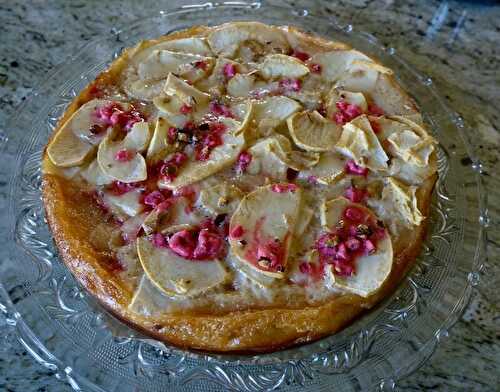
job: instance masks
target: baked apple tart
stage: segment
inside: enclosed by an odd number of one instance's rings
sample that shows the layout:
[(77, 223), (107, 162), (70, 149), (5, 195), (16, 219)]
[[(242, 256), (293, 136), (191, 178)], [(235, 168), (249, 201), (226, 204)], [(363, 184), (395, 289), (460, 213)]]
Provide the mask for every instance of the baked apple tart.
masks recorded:
[(43, 197), (47, 219), (61, 257), (79, 282), (115, 316), (153, 338), (184, 348), (221, 352), (266, 352), (317, 339), (339, 331), (394, 291), (419, 253), (427, 224), (431, 194), (436, 178), (436, 142), (426, 130), (416, 105), (395, 81), (392, 70), (347, 45), (310, 35), (291, 27), (276, 27), (254, 22), (236, 22), (214, 27), (195, 27), (141, 43), (125, 51), (74, 100), (63, 115), (43, 154)]

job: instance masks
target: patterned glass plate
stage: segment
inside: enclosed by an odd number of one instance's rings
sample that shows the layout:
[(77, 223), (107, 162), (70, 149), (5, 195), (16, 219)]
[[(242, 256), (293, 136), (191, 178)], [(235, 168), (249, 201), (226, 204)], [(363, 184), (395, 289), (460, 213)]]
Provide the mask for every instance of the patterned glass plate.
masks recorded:
[[(432, 80), (416, 71), (396, 54), (394, 49), (381, 46), (372, 35), (358, 31), (350, 25), (342, 26), (332, 19), (310, 15), (307, 10), (281, 9), (257, 3), (230, 2), (187, 7), (167, 11), (92, 42), (71, 57), (28, 99), (10, 123), (7, 148), (16, 151), (16, 167), (10, 183), (9, 225), (11, 230), (7, 243), (10, 257), (5, 260), (7, 273), (0, 277), (0, 335), (4, 340), (18, 339), (33, 357), (77, 391), (208, 391), (224, 389), (237, 391), (284, 390), (330, 391), (393, 390), (398, 380), (417, 369), (432, 353), (466, 306), (473, 286), (477, 284), (485, 255), (485, 221), (480, 219), (487, 211), (481, 183), (481, 169), (469, 147), (462, 119), (448, 109), (432, 86)], [(331, 39), (343, 41), (377, 58), (384, 64), (394, 69), (400, 82), (416, 99), (434, 136), (439, 140), (439, 180), (432, 200), (431, 229), (417, 264), (396, 293), (371, 312), (340, 333), (311, 344), (274, 353), (254, 356), (216, 355), (189, 352), (158, 345), (138, 335), (102, 310), (81, 288), (59, 260), (45, 221), (40, 195), (40, 161), (42, 150), (59, 117), (76, 94), (126, 48), (141, 40), (200, 24), (217, 24), (234, 20), (255, 20), (278, 25), (291, 24)], [(466, 167), (458, 163), (469, 156), (475, 164)]]

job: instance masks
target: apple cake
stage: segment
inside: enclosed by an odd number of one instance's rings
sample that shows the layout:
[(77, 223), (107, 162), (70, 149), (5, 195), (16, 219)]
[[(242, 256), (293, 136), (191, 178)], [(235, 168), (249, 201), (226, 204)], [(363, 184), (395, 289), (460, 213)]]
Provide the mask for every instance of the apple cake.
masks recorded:
[(436, 141), (427, 131), (415, 103), (397, 84), (392, 70), (347, 45), (321, 38), (288, 26), (271, 26), (255, 22), (235, 22), (213, 27), (199, 26), (140, 43), (124, 52), (74, 99), (60, 120), (43, 154), (43, 198), (47, 219), (61, 258), (79, 282), (107, 309), (128, 325), (158, 340), (184, 348), (221, 352), (265, 352), (315, 340), (339, 331), (393, 292), (415, 261), (425, 235), (433, 186), (437, 178)]

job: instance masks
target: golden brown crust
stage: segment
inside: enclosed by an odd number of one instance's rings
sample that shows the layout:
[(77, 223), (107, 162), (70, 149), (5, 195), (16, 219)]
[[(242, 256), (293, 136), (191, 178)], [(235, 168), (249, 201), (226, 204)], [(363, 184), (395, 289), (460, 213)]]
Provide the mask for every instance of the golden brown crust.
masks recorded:
[[(91, 196), (83, 194), (70, 181), (59, 176), (45, 173), (43, 177), (42, 191), (48, 222), (62, 259), (80, 283), (106, 308), (126, 323), (159, 340), (181, 347), (217, 352), (267, 352), (300, 343), (312, 341), (339, 331), (394, 291), (414, 262), (420, 250), (427, 228), (427, 219), (413, 231), (403, 246), (395, 246), (395, 258), (391, 274), (379, 291), (367, 298), (351, 294), (339, 296), (320, 306), (310, 306), (298, 309), (278, 308), (259, 310), (237, 311), (222, 315), (176, 315), (166, 314), (157, 318), (141, 316), (127, 309), (133, 294), (109, 266), (109, 255), (94, 248), (88, 240), (91, 229), (100, 223), (105, 223), (105, 215), (95, 208)], [(59, 122), (59, 127), (83, 104), (91, 99), (96, 86), (101, 87), (112, 82), (127, 60), (127, 54), (135, 49), (129, 49), (76, 98)], [(419, 191), (419, 209), (426, 217), (429, 213), (430, 199), (436, 176), (427, 179)], [(185, 37), (206, 32), (206, 27), (195, 27), (155, 41)], [(415, 104), (399, 87), (390, 76), (389, 82), (394, 85), (411, 112), (415, 111)], [(327, 42), (322, 39), (311, 37), (315, 44), (323, 45)], [(44, 154), (45, 165), (49, 158)]]

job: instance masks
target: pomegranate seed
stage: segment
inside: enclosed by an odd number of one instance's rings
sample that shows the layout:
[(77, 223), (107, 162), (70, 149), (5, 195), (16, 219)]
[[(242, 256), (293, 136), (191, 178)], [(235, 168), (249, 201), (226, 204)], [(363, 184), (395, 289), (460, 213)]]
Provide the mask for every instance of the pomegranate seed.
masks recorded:
[(237, 161), (237, 171), (240, 173), (244, 173), (250, 164), (252, 160), (252, 156), (249, 152), (245, 151), (244, 151), (239, 154)]
[(366, 254), (371, 254), (375, 253), (376, 249), (375, 245), (374, 244), (371, 240), (368, 239), (363, 241), (363, 247)]
[(157, 206), (165, 200), (165, 198), (161, 192), (157, 190), (147, 194), (144, 198), (143, 203), (153, 208), (157, 207)]
[(302, 84), (300, 80), (298, 79), (283, 79), (279, 81), (279, 87), (285, 91), (292, 91), (297, 92), (301, 90)]
[(360, 189), (353, 186), (351, 186), (346, 189), (344, 196), (350, 200), (351, 202), (358, 203), (363, 201), (368, 195), (367, 191), (364, 189)]
[(322, 70), (322, 66), (319, 64), (314, 63), (309, 65), (309, 70), (310, 68), (311, 72), (319, 74)]
[(344, 170), (345, 170), (346, 174), (356, 175), (367, 176), (368, 172), (368, 169), (360, 166), (356, 164), (354, 160), (348, 160), (346, 163)]
[(186, 115), (192, 112), (193, 109), (192, 106), (186, 105), (188, 104), (183, 104), (180, 109), (180, 113), (184, 115)]
[(168, 248), (168, 244), (167, 241), (164, 236), (160, 233), (154, 233), (152, 236), (152, 243), (154, 247), (159, 248)]
[(302, 262), (299, 266), (299, 269), (301, 273), (306, 274), (310, 274), (312, 271), (312, 266), (310, 263), (306, 262)]
[(365, 216), (365, 212), (356, 207), (347, 207), (344, 211), (344, 216), (348, 219), (355, 222), (359, 222), (363, 220)]
[(129, 161), (134, 157), (134, 153), (132, 151), (124, 149), (117, 151), (114, 158), (117, 161), (121, 162), (125, 162)]
[(223, 72), (224, 76), (228, 79), (230, 79), (236, 75), (236, 68), (234, 64), (230, 63), (226, 63), (223, 67)]
[(231, 230), (230, 235), (231, 238), (240, 238), (243, 236), (244, 232), (244, 230), (242, 226), (241, 225), (237, 225)]
[(292, 54), (292, 56), (304, 62), (308, 60), (310, 57), (310, 55), (308, 53), (297, 50), (294, 50)]
[(289, 184), (274, 184), (271, 186), (271, 190), (276, 193), (294, 192), (297, 190), (298, 186), (292, 183), (287, 183)]
[(368, 107), (368, 111), (367, 109), (368, 114), (370, 114), (376, 116), (382, 116), (385, 114), (382, 108), (374, 104), (369, 104)]
[(208, 68), (208, 63), (206, 61), (202, 60), (197, 60), (199, 61), (195, 61), (194, 64), (195, 67), (200, 69), (205, 70)]

